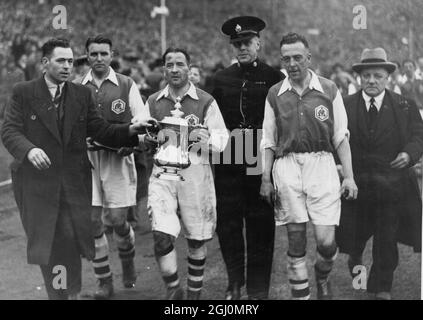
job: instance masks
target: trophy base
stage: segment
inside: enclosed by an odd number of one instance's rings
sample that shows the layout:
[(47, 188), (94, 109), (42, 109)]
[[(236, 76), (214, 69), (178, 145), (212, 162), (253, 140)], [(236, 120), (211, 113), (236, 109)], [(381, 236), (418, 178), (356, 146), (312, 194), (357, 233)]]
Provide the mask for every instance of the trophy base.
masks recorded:
[(158, 173), (155, 175), (156, 177), (164, 180), (177, 181), (185, 181), (185, 179), (179, 174), (177, 169), (163, 168), (163, 172)]

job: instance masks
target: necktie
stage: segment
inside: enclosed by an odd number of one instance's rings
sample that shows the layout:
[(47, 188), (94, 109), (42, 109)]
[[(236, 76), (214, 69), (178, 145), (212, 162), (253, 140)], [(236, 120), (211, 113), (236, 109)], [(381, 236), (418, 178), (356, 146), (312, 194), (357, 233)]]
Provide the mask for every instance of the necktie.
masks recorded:
[(57, 108), (60, 103), (60, 99), (61, 95), (60, 86), (58, 85), (56, 90), (55, 95), (53, 99), (53, 103), (55, 104), (56, 108)]
[(60, 121), (63, 117), (63, 108), (61, 99), (61, 95), (62, 93), (60, 89), (60, 87), (58, 84), (56, 91), (53, 101), (54, 104), (56, 108), (57, 116), (57, 120)]
[(372, 97), (370, 100), (370, 107), (368, 112), (369, 114), (369, 125), (370, 129), (374, 129), (376, 123), (378, 112), (377, 108), (375, 104), (375, 99)]

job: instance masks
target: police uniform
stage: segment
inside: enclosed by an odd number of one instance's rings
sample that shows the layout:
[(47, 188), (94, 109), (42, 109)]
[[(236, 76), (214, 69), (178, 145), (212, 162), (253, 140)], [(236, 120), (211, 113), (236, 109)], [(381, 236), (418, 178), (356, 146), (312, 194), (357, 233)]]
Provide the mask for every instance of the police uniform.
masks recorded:
[[(248, 65), (238, 63), (216, 73), (214, 77), (214, 85), (212, 93), (219, 105), (227, 127), (232, 133), (230, 142), (215, 168), (215, 178), (218, 216), (217, 221), (217, 231), (224, 260), (227, 268), (229, 285), (227, 291), (237, 290), (245, 284), (245, 267), (244, 258), (247, 253), (247, 293), (252, 298), (267, 298), (269, 287), (273, 254), (274, 238), (274, 224), (273, 209), (259, 197), (261, 181), (261, 168), (253, 172), (258, 163), (248, 158), (247, 150), (259, 157), (257, 153), (258, 149), (257, 135), (263, 121), (265, 101), (269, 88), (281, 80), (284, 75), (257, 59)], [(245, 40), (257, 35), (266, 26), (263, 21), (254, 17), (238, 17), (227, 21), (222, 27), (223, 33), (230, 36), (230, 42)], [(235, 142), (241, 139), (244, 151), (240, 158), (236, 151), (241, 146)], [(246, 245), (243, 234), (244, 222), (246, 230)], [(230, 154), (230, 162), (226, 156)], [(244, 143), (249, 141), (254, 143)]]

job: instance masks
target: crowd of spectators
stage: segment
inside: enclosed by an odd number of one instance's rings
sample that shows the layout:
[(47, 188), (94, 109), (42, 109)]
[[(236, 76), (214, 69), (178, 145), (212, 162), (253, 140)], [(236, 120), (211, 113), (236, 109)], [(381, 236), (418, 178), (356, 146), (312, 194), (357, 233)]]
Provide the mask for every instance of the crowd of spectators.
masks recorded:
[[(81, 76), (87, 69), (83, 57), (85, 53), (84, 44), (87, 37), (99, 33), (104, 33), (114, 40), (115, 54), (114, 69), (132, 77), (145, 98), (163, 86), (161, 66), (160, 19), (151, 17), (151, 9), (160, 3), (155, 0), (142, 1), (130, 0), (121, 1), (111, 0), (76, 1), (64, 0), (59, 3), (67, 9), (67, 30), (56, 30), (51, 26), (55, 15), (51, 9), (57, 4), (51, 0), (17, 1), (0, 1), (0, 117), (11, 88), (15, 82), (34, 78), (42, 72), (41, 68), (39, 48), (46, 39), (52, 36), (64, 36), (71, 40), (76, 60), (75, 69), (75, 77)], [(208, 3), (210, 10), (212, 4), (219, 1), (196, 1), (166, 2), (172, 14), (168, 18), (168, 45), (178, 45), (186, 48), (201, 71), (200, 87), (208, 91), (211, 85), (211, 74), (233, 63), (232, 53), (218, 30), (211, 35), (210, 26), (217, 26), (235, 10), (238, 2), (228, 3), (226, 7), (213, 8), (213, 14), (204, 15), (203, 5)], [(391, 76), (390, 89), (414, 99), (423, 111), (423, 57), (415, 61), (406, 61), (402, 64), (398, 63), (398, 70)], [(318, 66), (315, 71), (333, 79), (344, 96), (359, 90), (359, 76), (347, 70), (350, 66), (329, 61), (315, 61), (315, 65), (321, 63), (322, 71)], [(266, 62), (279, 69), (278, 54), (271, 55), (269, 45), (273, 44), (270, 31), (263, 40), (266, 46), (262, 55)], [(250, 10), (261, 10), (258, 5)]]

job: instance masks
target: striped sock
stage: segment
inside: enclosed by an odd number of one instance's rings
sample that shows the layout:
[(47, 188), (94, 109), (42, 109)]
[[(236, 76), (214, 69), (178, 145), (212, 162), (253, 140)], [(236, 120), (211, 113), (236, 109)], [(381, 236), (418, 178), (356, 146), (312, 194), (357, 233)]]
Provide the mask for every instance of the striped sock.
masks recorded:
[(164, 275), (162, 276), (167, 288), (169, 289), (172, 288), (178, 287), (180, 282), (179, 283), (179, 278), (177, 272), (174, 273), (170, 275)]
[(335, 253), (330, 256), (324, 256), (317, 248), (316, 257), (316, 262), (314, 267), (315, 271), (316, 281), (323, 282), (327, 281), (329, 275), (333, 267), (333, 265), (336, 259), (338, 251), (338, 249), (336, 249)]
[(117, 244), (119, 255), (119, 256), (122, 260), (133, 259), (135, 256), (135, 236), (134, 232), (132, 228), (127, 221), (126, 223), (126, 228), (124, 229), (129, 230), (124, 234), (117, 234), (115, 229), (114, 236)]
[(92, 263), (94, 270), (95, 275), (97, 279), (103, 279), (111, 276), (112, 274), (110, 268), (109, 257), (108, 259), (109, 248), (107, 238), (103, 232), (101, 235), (95, 238), (95, 257)]
[(308, 280), (308, 276), (306, 262), (306, 256), (300, 257), (291, 257), (288, 253), (288, 277), (291, 290), (292, 298), (294, 300), (306, 300), (310, 299), (310, 292)]
[(193, 291), (197, 292), (202, 290), (203, 284), (203, 278), (206, 259), (205, 257), (200, 259), (188, 256), (188, 277), (187, 286), (189, 291)]

